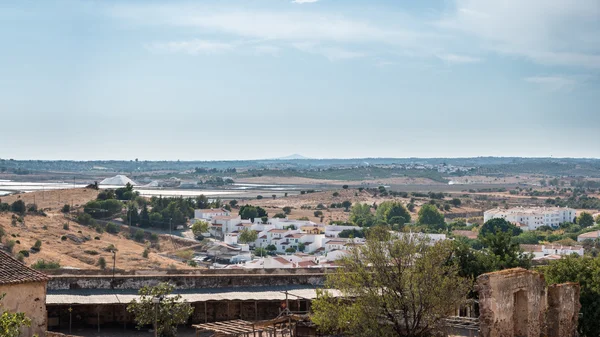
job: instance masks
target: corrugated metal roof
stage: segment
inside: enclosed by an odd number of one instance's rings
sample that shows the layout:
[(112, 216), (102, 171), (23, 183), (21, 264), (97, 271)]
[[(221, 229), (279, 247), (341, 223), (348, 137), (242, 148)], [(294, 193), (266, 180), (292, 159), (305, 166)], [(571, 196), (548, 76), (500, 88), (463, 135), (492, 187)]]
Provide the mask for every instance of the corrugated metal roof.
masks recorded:
[[(316, 287), (310, 286), (293, 286), (289, 287), (281, 286), (276, 286), (272, 287), (248, 287), (226, 288), (182, 290), (174, 292), (177, 294), (181, 294), (183, 299), (189, 302), (222, 301), (281, 300), (285, 300), (285, 295), (283, 292), (287, 290), (289, 294), (289, 299), (312, 299), (316, 298)], [(46, 305), (105, 304), (125, 304), (130, 302), (134, 299), (138, 299), (137, 290), (116, 290), (94, 289), (87, 289), (85, 290), (65, 290), (55, 291), (49, 290), (46, 299)]]

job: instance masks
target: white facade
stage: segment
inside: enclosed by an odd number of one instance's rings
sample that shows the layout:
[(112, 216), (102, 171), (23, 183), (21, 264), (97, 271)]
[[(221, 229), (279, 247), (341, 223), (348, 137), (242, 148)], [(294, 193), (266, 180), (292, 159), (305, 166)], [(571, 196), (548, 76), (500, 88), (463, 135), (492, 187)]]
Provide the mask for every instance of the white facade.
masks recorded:
[(544, 207), (536, 208), (532, 208), (514, 207), (516, 208), (504, 209), (496, 208), (484, 212), (484, 222), (496, 218), (502, 218), (514, 224), (520, 223), (526, 225), (529, 230), (534, 230), (542, 226), (547, 226), (555, 228), (559, 226), (561, 223), (572, 222), (576, 216), (576, 210), (569, 208), (562, 208), (558, 207), (548, 208)]
[(569, 256), (567, 255), (576, 254), (582, 257), (584, 254), (584, 248), (581, 246), (574, 246), (552, 245), (532, 245), (524, 244), (520, 246), (524, 252), (533, 254), (535, 258), (539, 258), (550, 255)]
[(226, 210), (222, 209), (195, 209), (194, 212), (194, 219), (197, 220), (199, 219), (204, 220), (210, 220), (214, 217), (219, 216), (229, 216), (230, 212)]

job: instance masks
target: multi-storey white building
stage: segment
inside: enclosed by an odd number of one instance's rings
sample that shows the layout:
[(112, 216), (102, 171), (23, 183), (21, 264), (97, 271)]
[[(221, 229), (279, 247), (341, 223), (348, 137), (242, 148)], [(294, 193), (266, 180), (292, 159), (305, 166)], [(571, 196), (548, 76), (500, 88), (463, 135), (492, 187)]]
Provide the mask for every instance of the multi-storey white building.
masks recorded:
[(514, 224), (525, 224), (529, 230), (534, 230), (542, 226), (557, 227), (562, 223), (567, 222), (572, 222), (576, 216), (576, 211), (570, 208), (552, 207), (553, 208), (541, 207), (524, 208), (522, 207), (514, 207), (516, 208), (504, 209), (496, 208), (484, 212), (484, 222), (496, 218), (502, 218)]

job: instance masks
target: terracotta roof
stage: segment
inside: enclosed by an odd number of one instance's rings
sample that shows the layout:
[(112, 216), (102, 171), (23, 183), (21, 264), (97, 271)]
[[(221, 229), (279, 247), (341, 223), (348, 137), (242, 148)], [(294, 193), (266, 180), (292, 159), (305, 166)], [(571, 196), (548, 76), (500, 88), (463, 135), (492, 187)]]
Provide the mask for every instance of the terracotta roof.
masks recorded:
[(311, 260), (307, 261), (302, 261), (298, 263), (298, 266), (301, 267), (308, 267), (317, 265), (317, 263), (316, 263)]
[(273, 260), (280, 262), (278, 263), (287, 264), (291, 264), (291, 262), (282, 257), (278, 256), (274, 257)]
[(211, 219), (214, 220), (228, 220), (237, 219), (240, 217), (238, 216), (215, 216)]
[(530, 244), (520, 244), (520, 248), (524, 251), (527, 252), (542, 252), (543, 250), (543, 246), (542, 245)]
[(5, 252), (0, 251), (0, 284), (14, 284), (34, 282), (45, 282), (49, 280), (48, 276), (42, 273), (28, 267), (16, 260)]
[(288, 232), (288, 230), (282, 229), (272, 229), (267, 232), (276, 233), (284, 233)]
[(466, 237), (470, 239), (477, 239), (478, 235), (478, 233), (468, 230), (455, 230), (451, 233), (456, 236), (461, 236)]
[(589, 232), (579, 235), (578, 238), (598, 238), (600, 235), (600, 231), (591, 231), (593, 232)]

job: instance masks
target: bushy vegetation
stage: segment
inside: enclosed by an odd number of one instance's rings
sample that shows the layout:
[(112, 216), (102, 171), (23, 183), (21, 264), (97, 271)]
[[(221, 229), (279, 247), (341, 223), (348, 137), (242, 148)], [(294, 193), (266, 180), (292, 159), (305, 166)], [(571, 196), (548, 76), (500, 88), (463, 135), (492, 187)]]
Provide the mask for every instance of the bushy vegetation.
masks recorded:
[(35, 262), (35, 263), (31, 265), (31, 268), (38, 270), (56, 269), (60, 268), (60, 264), (57, 262), (49, 261), (43, 260), (45, 259), (40, 259)]

